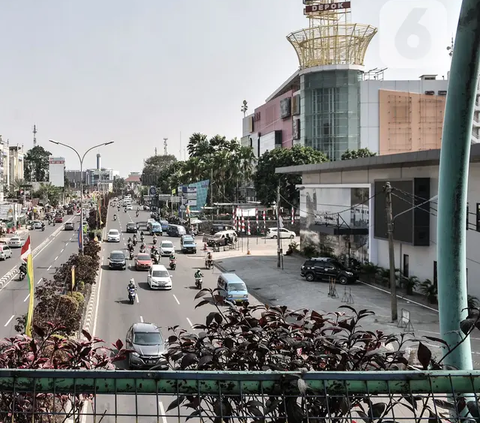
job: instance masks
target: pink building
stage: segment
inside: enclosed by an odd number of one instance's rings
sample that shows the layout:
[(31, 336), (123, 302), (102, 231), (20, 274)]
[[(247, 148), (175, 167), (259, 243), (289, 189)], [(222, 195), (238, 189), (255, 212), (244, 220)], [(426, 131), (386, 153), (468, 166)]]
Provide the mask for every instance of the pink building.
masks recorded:
[(289, 90), (255, 109), (254, 113), (244, 119), (244, 133), (250, 134), (245, 137), (245, 145), (249, 145), (253, 147), (256, 155), (260, 156), (267, 151), (271, 150), (278, 147), (287, 148), (291, 148), (293, 144), (293, 116), (297, 101), (293, 90)]

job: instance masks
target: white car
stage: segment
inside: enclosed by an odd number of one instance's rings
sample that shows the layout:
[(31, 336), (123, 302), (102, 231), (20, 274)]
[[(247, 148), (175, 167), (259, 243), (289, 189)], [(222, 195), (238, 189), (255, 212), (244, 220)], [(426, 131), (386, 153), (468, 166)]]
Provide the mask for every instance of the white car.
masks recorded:
[(147, 277), (147, 281), (151, 289), (164, 289), (168, 290), (172, 289), (172, 281), (171, 276), (167, 270), (164, 265), (153, 265), (149, 270)]
[(132, 205), (127, 205), (126, 208), (128, 210), (133, 210), (133, 209)]
[(175, 248), (172, 242), (170, 241), (162, 241), (160, 245), (160, 249), (159, 249), (161, 257), (162, 256), (170, 256), (170, 255), (175, 253)]
[(118, 230), (116, 229), (110, 229), (107, 236), (107, 241), (110, 242), (120, 242), (120, 234)]
[(12, 251), (8, 245), (0, 245), (0, 260), (5, 260), (12, 257)]
[(8, 242), (8, 246), (11, 248), (20, 248), (23, 246), (24, 242), (21, 238), (17, 236), (14, 236), (10, 238)]
[(277, 239), (279, 237), (279, 233), (281, 239), (294, 239), (296, 235), (295, 232), (289, 230), (284, 228), (280, 228), (279, 230), (276, 228), (269, 228), (267, 232), (266, 237), (269, 238)]
[(35, 220), (32, 225), (33, 227), (33, 229), (41, 229), (42, 227), (42, 222), (37, 220)]

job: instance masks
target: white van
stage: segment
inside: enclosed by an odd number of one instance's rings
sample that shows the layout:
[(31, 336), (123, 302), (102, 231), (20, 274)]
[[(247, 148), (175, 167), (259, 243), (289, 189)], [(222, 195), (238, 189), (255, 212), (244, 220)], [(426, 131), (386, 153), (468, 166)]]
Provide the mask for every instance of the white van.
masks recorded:
[(214, 243), (215, 244), (221, 246), (223, 246), (227, 244), (227, 234), (231, 240), (235, 243), (237, 240), (238, 235), (237, 234), (234, 230), (224, 230), (226, 231), (221, 231), (216, 233), (213, 237), (211, 237), (208, 243), (209, 245)]

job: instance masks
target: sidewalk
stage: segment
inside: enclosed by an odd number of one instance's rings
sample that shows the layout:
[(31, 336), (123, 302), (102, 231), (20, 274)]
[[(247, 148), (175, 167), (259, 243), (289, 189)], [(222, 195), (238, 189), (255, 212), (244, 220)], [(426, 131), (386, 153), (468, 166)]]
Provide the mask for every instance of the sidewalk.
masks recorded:
[(13, 233), (5, 234), (4, 235), (0, 237), (0, 242), (8, 242), (9, 239), (14, 236), (20, 236), (18, 237), (24, 238), (28, 235), (29, 231), (28, 229), (22, 228)]
[[(367, 309), (375, 312), (375, 316), (364, 319), (363, 329), (378, 330), (391, 333), (399, 333), (405, 331), (391, 321), (390, 294), (378, 288), (361, 283), (346, 286), (336, 285), (337, 298), (328, 297), (329, 285), (323, 282), (308, 282), (300, 276), (300, 268), (305, 259), (298, 256), (283, 256), (284, 270), (277, 268), (277, 260), (276, 251), (269, 250), (255, 255), (240, 255), (234, 256), (234, 252), (215, 253), (215, 265), (222, 271), (233, 271), (244, 280), (248, 287), (250, 294), (256, 297), (261, 302), (272, 305), (286, 305), (292, 309), (313, 309), (319, 312), (330, 312), (337, 311), (339, 306), (348, 305), (357, 310)], [(417, 337), (427, 336), (440, 337), (439, 329), (438, 312), (428, 307), (398, 298), (398, 312), (401, 317), (402, 308), (410, 313), (410, 318), (414, 332)], [(472, 348), (475, 353), (476, 368), (480, 368), (480, 337), (474, 337), (472, 341)], [(346, 303), (350, 299), (354, 303)]]

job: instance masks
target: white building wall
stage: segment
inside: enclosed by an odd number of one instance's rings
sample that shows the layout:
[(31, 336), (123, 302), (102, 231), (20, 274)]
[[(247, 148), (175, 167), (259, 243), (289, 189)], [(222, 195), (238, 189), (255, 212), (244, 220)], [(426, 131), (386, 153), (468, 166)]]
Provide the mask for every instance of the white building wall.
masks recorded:
[(368, 148), (371, 152), (379, 153), (379, 89), (418, 93), (425, 93), (425, 91), (436, 91), (447, 90), (448, 84), (448, 79), (428, 80), (419, 80), (365, 80), (361, 82), (360, 88), (361, 92), (360, 107), (360, 126), (361, 148)]
[[(303, 179), (303, 185), (314, 184), (355, 184), (369, 183), (374, 190), (374, 180), (403, 179), (425, 177), (430, 177), (430, 193), (431, 197), (438, 195), (438, 166), (429, 166), (427, 167), (412, 167), (381, 169), (374, 169), (350, 172), (335, 172), (320, 174), (304, 174)], [(437, 259), (437, 215), (438, 206), (436, 200), (431, 202), (430, 220), (430, 247), (414, 246), (395, 242), (395, 268), (403, 268), (403, 255), (407, 254), (409, 258), (409, 268), (411, 276), (416, 276), (422, 281), (426, 279), (434, 280), (434, 263)], [(469, 286), (469, 293), (480, 298), (480, 233), (472, 229), (467, 232), (467, 263)], [(475, 213), (477, 203), (480, 203), (480, 163), (470, 163), (468, 196), (469, 208), (469, 221), (473, 229), (475, 225), (476, 216), (470, 213)], [(389, 266), (388, 247), (388, 241), (370, 237), (370, 261), (385, 268)], [(373, 198), (370, 205), (370, 222), (374, 222)], [(321, 198), (317, 202), (324, 202)]]

